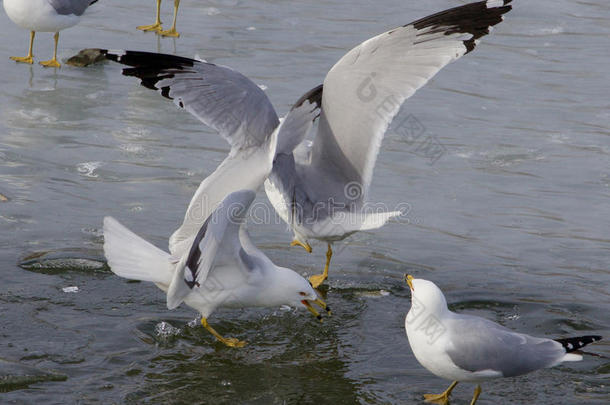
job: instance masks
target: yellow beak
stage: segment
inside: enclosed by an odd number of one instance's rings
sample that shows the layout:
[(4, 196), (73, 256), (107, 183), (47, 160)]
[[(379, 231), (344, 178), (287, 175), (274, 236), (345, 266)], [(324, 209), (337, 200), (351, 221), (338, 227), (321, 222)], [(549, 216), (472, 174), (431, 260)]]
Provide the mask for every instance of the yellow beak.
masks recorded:
[(413, 276), (406, 274), (405, 275), (405, 279), (411, 290), (414, 291), (414, 289), (412, 281), (414, 278)]
[(322, 317), (320, 313), (306, 300), (302, 300), (301, 302), (307, 309), (310, 312), (321, 322), (322, 322)]
[(330, 315), (331, 317), (331, 312), (330, 308), (322, 299), (318, 298), (316, 300), (312, 301), (314, 303), (321, 307), (324, 311), (325, 310), (329, 317)]

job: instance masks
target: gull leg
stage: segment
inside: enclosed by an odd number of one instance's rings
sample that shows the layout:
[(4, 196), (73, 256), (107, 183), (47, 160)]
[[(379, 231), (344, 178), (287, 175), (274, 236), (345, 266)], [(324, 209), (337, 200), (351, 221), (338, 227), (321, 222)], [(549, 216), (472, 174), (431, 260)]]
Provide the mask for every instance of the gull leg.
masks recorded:
[(162, 36), (177, 37), (175, 38), (180, 37), (180, 35), (176, 30), (176, 26), (178, 9), (180, 2), (180, 0), (174, 0), (174, 14), (172, 26), (169, 30), (164, 30), (158, 31), (158, 34)]
[(54, 50), (53, 57), (51, 60), (38, 62), (43, 66), (48, 67), (50, 67), (58, 68), (62, 65), (57, 61), (57, 52), (59, 36), (59, 32), (54, 33)]
[(290, 245), (292, 247), (296, 246), (300, 246), (304, 248), (309, 254), (310, 252), (311, 254), (312, 250), (311, 246), (307, 243), (302, 243), (296, 239), (292, 241)]
[(202, 318), (201, 323), (203, 327), (207, 330), (221, 342), (230, 347), (243, 347), (248, 343), (244, 341), (240, 341), (235, 338), (226, 338), (222, 336), (215, 330), (209, 325), (206, 318)]
[(326, 257), (326, 262), (325, 267), (323, 273), (318, 275), (314, 275), (309, 278), (311, 285), (315, 288), (319, 287), (322, 283), (322, 282), (328, 278), (328, 272), (330, 263), (332, 256), (332, 250), (331, 245), (329, 242)]
[(30, 35), (30, 39), (29, 50), (28, 55), (24, 57), (10, 57), (10, 59), (15, 61), (17, 62), (24, 63), (33, 64), (33, 46), (35, 35), (35, 31), (31, 31)]
[(160, 19), (161, 0), (157, 0), (157, 8), (156, 21), (154, 24), (150, 25), (146, 25), (138, 26), (137, 28), (138, 30), (147, 31), (153, 31), (157, 32), (161, 30), (162, 28), (162, 23)]
[(476, 402), (480, 395), (482, 390), (481, 389), (480, 385), (477, 385), (475, 389), (473, 397), (471, 402), (470, 405), (475, 405)]
[(458, 381), (454, 381), (443, 393), (439, 394), (426, 394), (425, 393), (424, 398), (426, 402), (431, 402), (445, 405), (449, 403), (449, 395), (450, 395), (452, 391), (458, 383)]

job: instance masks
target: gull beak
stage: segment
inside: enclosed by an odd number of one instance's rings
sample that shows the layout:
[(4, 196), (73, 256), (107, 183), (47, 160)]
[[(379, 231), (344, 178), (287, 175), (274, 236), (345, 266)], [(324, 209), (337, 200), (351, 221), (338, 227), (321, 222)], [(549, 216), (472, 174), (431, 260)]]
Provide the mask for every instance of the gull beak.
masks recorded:
[(320, 313), (306, 300), (302, 300), (301, 302), (307, 309), (310, 312), (321, 322), (322, 322), (322, 317)]
[(319, 306), (324, 310), (325, 310), (328, 316), (331, 316), (331, 312), (330, 308), (322, 299), (318, 298), (312, 301), (312, 302), (318, 305)]
[(406, 274), (405, 275), (405, 279), (411, 290), (412, 291), (414, 291), (414, 289), (412, 281), (414, 278), (413, 276)]

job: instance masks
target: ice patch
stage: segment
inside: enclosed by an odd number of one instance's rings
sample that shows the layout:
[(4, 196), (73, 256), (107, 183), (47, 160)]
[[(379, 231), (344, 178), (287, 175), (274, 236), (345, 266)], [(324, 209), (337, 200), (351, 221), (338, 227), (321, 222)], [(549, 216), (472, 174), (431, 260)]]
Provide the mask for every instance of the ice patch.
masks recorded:
[(160, 338), (170, 338), (178, 335), (181, 333), (181, 329), (179, 328), (174, 327), (168, 323), (166, 322), (159, 322), (155, 327), (155, 334)]
[(103, 166), (103, 162), (83, 162), (85, 163), (80, 163), (75, 167), (77, 167), (77, 171), (87, 177), (95, 178), (99, 176), (94, 171), (102, 166)]

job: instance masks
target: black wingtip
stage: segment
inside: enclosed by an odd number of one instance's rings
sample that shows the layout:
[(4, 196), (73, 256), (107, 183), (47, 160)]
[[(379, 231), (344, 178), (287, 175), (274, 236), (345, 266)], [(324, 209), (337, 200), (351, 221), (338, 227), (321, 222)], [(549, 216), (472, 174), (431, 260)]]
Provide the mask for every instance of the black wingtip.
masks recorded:
[(467, 53), (471, 52), (475, 47), (478, 39), (490, 33), (490, 28), (498, 24), (503, 21), (503, 14), (508, 12), (513, 8), (510, 4), (513, 0), (489, 0), (468, 4), (443, 11), (421, 19), (407, 25), (412, 25), (416, 30), (425, 30), (421, 35), (443, 32), (445, 35), (449, 35), (458, 33), (463, 34), (471, 34), (472, 37), (463, 41)]
[(589, 344), (597, 341), (602, 340), (603, 337), (598, 335), (590, 335), (584, 336), (570, 338), (558, 339), (554, 340), (558, 342), (563, 346), (567, 353), (570, 353), (576, 351)]
[(307, 100), (312, 104), (316, 104), (316, 108), (320, 108), (321, 106), (323, 90), (323, 83), (310, 90), (298, 99), (293, 106), (292, 110), (299, 107)]
[(174, 55), (137, 51), (113, 51), (102, 49), (99, 51), (107, 59), (125, 65), (130, 66), (122, 71), (123, 75), (136, 77), (141, 80), (141, 85), (152, 90), (160, 90), (162, 96), (172, 100), (169, 87), (158, 88), (157, 83), (162, 80), (172, 78), (179, 72), (184, 72), (198, 62), (196, 60)]

